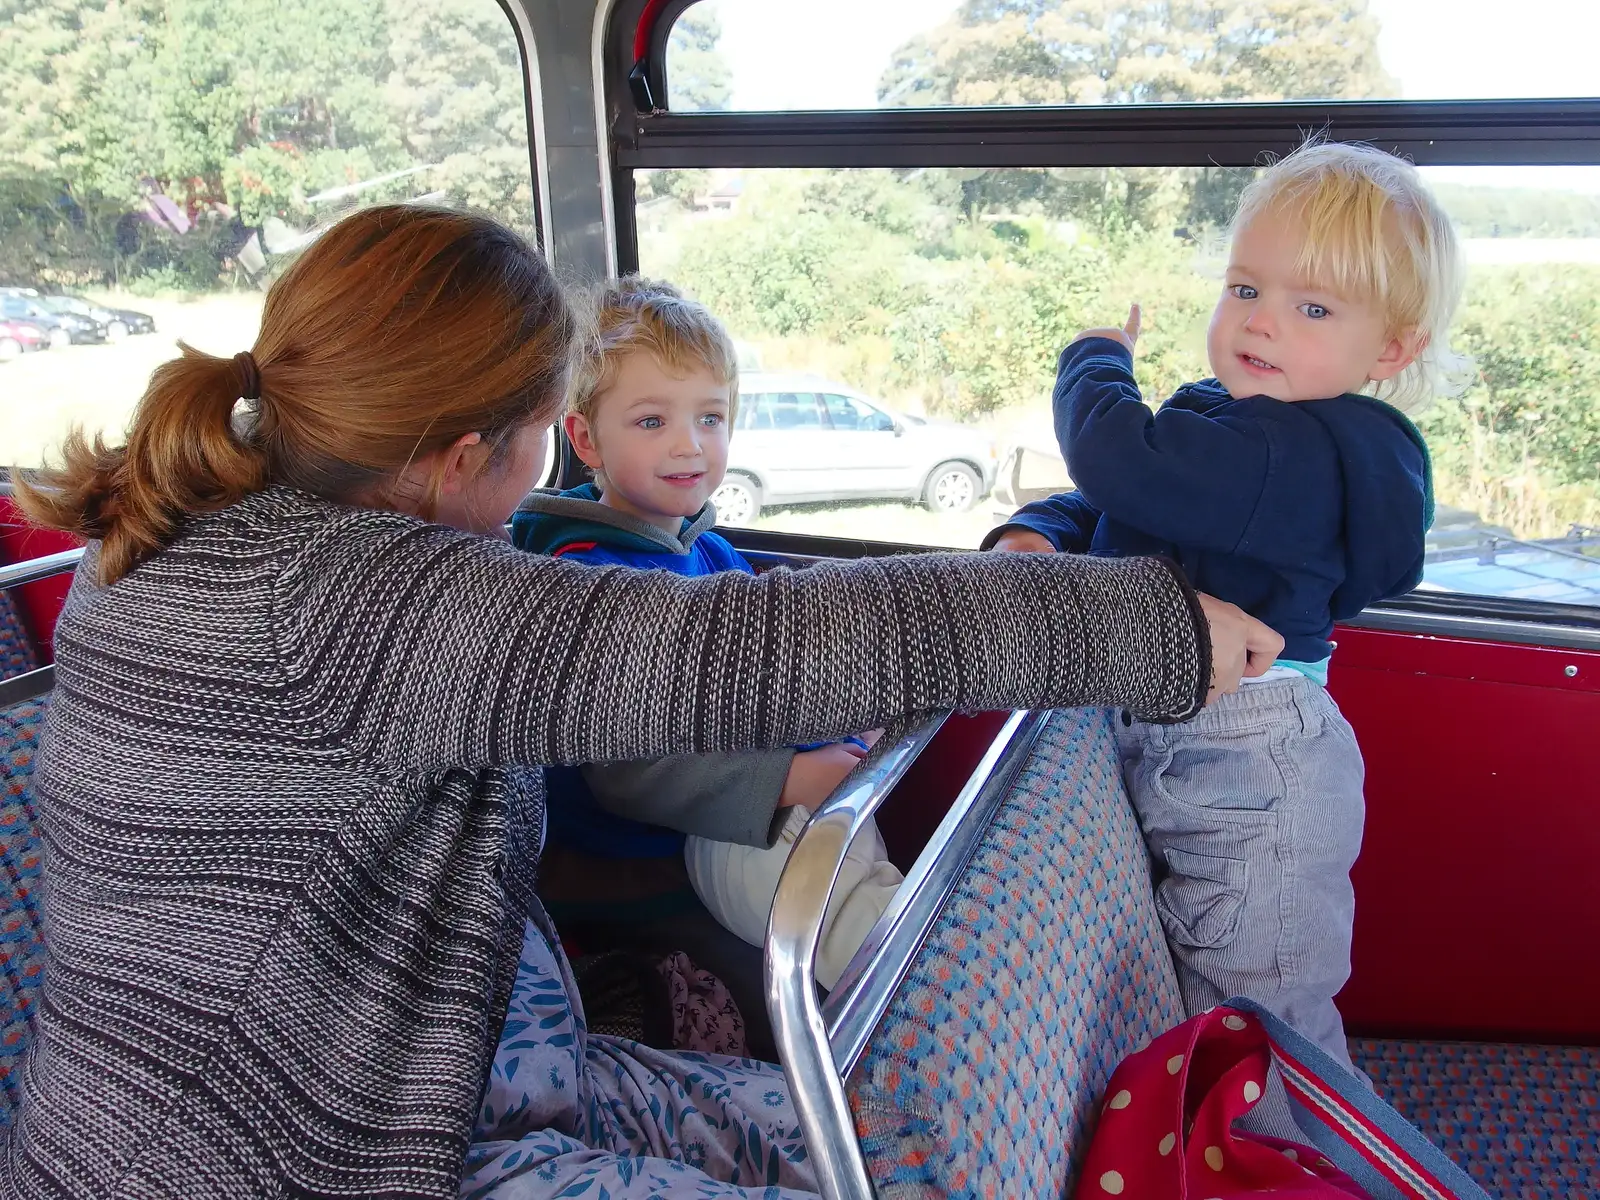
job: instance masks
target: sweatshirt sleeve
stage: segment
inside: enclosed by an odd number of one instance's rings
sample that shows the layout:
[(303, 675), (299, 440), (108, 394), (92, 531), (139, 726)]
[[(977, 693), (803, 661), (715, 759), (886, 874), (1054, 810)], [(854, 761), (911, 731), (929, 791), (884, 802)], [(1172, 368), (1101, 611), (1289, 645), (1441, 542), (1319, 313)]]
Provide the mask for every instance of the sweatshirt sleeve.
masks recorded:
[(274, 617), (283, 703), (301, 708), (322, 752), (364, 759), (396, 772), (423, 772), (508, 763), (585, 764), (694, 753), (790, 746), (880, 726), (890, 719), (940, 710), (1117, 705), (1152, 719), (1186, 719), (1204, 703), (1210, 668), (1209, 631), (1195, 594), (1175, 567), (1157, 560), (1041, 555), (930, 554), (836, 562), (754, 576), (729, 571), (699, 578), (570, 563), (393, 514), (350, 510), (298, 537), (275, 582)]
[(1052, 543), (1058, 552), (1082, 554), (1089, 552), (1101, 514), (1077, 491), (1052, 496), (1026, 505), (1010, 517), (1006, 523), (989, 531), (980, 544), (980, 549), (989, 550), (1008, 530), (1023, 529), (1040, 534)]
[(702, 755), (691, 754), (641, 761), (592, 764), (581, 769), (599, 806), (614, 814), (712, 840), (762, 848), (770, 847), (775, 841), (775, 817), (795, 751), (791, 748)]
[(1265, 429), (1243, 416), (1212, 416), (1169, 404), (1153, 413), (1143, 402), (1132, 372), (1132, 356), (1124, 345), (1108, 339), (1094, 338), (1070, 344), (1061, 355), (1053, 403), (1056, 432), (1071, 475), (1087, 502), (1113, 518), (1166, 542), (1224, 553), (1233, 552), (1249, 527), (1267, 481), (1270, 447)]

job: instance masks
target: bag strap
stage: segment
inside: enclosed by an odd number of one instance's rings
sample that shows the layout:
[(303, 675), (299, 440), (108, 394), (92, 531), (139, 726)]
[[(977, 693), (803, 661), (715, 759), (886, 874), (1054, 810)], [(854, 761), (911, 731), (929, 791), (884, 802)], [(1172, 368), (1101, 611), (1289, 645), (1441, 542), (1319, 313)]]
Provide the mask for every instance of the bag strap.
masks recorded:
[(1295, 1122), (1310, 1143), (1376, 1200), (1491, 1200), (1487, 1193), (1427, 1138), (1325, 1051), (1255, 1002), (1240, 997), (1227, 1001), (1224, 1007), (1259, 1021), (1268, 1034), (1273, 1059), (1285, 1084)]

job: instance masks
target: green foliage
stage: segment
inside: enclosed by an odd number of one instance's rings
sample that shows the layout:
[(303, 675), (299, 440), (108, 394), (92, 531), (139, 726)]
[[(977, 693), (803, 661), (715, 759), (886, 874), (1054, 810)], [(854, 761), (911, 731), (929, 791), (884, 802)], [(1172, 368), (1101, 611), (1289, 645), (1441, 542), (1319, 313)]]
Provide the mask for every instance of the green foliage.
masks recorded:
[(1600, 477), (1600, 350), (1593, 337), (1600, 324), (1600, 268), (1585, 266), (1481, 268), (1476, 272), (1454, 337), (1461, 348), (1473, 356), (1480, 378), (1461, 398), (1439, 404), (1425, 423), (1450, 471), (1459, 474), (1468, 466), (1461, 455), (1471, 452), (1540, 472), (1552, 486), (1593, 486)]
[(721, 20), (709, 6), (699, 5), (686, 10), (674, 24), (669, 39), (666, 58), (669, 107), (679, 111), (718, 111), (726, 108), (731, 94), (731, 69), (717, 48), (721, 34)]
[(1382, 68), (1377, 52), (1378, 23), (1363, 0), (1041, 0), (967, 0), (948, 21), (900, 47), (879, 86), (882, 103), (906, 106), (1074, 104), (1335, 98), (1379, 98), (1395, 94), (1395, 84)]
[(243, 238), (196, 235), (194, 249), (160, 246), (161, 237), (141, 228), (134, 252), (114, 236), (120, 222), (100, 220), (102, 209), (130, 215), (158, 191), (191, 211), (254, 227), (272, 219), (303, 230), (353, 204), (420, 195), (485, 209), (528, 232), (532, 226), (531, 167), (521, 55), (506, 15), (488, 0), (0, 0), (0, 269), (40, 278), (72, 276), (82, 282), (109, 282), (146, 268), (200, 289), (216, 285), (219, 263), (201, 269), (202, 253)]

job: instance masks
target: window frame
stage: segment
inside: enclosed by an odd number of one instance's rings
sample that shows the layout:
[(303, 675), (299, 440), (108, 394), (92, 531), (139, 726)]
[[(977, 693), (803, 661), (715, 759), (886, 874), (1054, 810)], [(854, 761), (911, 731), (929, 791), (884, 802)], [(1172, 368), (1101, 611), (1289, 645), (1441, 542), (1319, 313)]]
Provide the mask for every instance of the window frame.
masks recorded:
[[(1319, 101), (804, 111), (768, 113), (672, 113), (664, 58), (673, 23), (698, 0), (614, 0), (602, 55), (618, 273), (639, 270), (634, 171), (649, 169), (793, 168), (1242, 167), (1257, 165), (1263, 153), (1287, 154), (1313, 129), (1334, 140), (1370, 142), (1426, 166), (1600, 166), (1600, 96), (1547, 99)], [(1460, 593), (1414, 592), (1374, 606), (1349, 624), (1400, 631), (1587, 649), (1600, 649), (1600, 608)], [(730, 533), (735, 546), (757, 552), (838, 557), (914, 552), (925, 547), (740, 529)]]

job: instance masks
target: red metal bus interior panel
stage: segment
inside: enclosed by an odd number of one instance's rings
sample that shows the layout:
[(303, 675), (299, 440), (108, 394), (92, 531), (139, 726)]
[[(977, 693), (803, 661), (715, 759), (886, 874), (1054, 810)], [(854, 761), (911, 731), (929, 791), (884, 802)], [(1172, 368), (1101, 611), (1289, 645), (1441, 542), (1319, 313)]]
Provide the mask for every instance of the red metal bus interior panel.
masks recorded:
[[(59, 532), (37, 529), (28, 525), (9, 495), (0, 495), (0, 559), (9, 564), (40, 557), (82, 545), (81, 540)], [(36, 639), (40, 663), (53, 662), (53, 634), (57, 618), (71, 584), (72, 575), (64, 574), (29, 584), (15, 591), (14, 596), (29, 627)]]
[(1557, 1042), (1600, 1043), (1600, 775), (1592, 761), (1600, 719), (1600, 654), (1341, 628), (1330, 689), (1356, 730), (1368, 767), (1366, 842), (1354, 875), (1357, 895), (1353, 977), (1339, 1001), (1352, 1029), (1450, 1036), (1498, 1036)]

